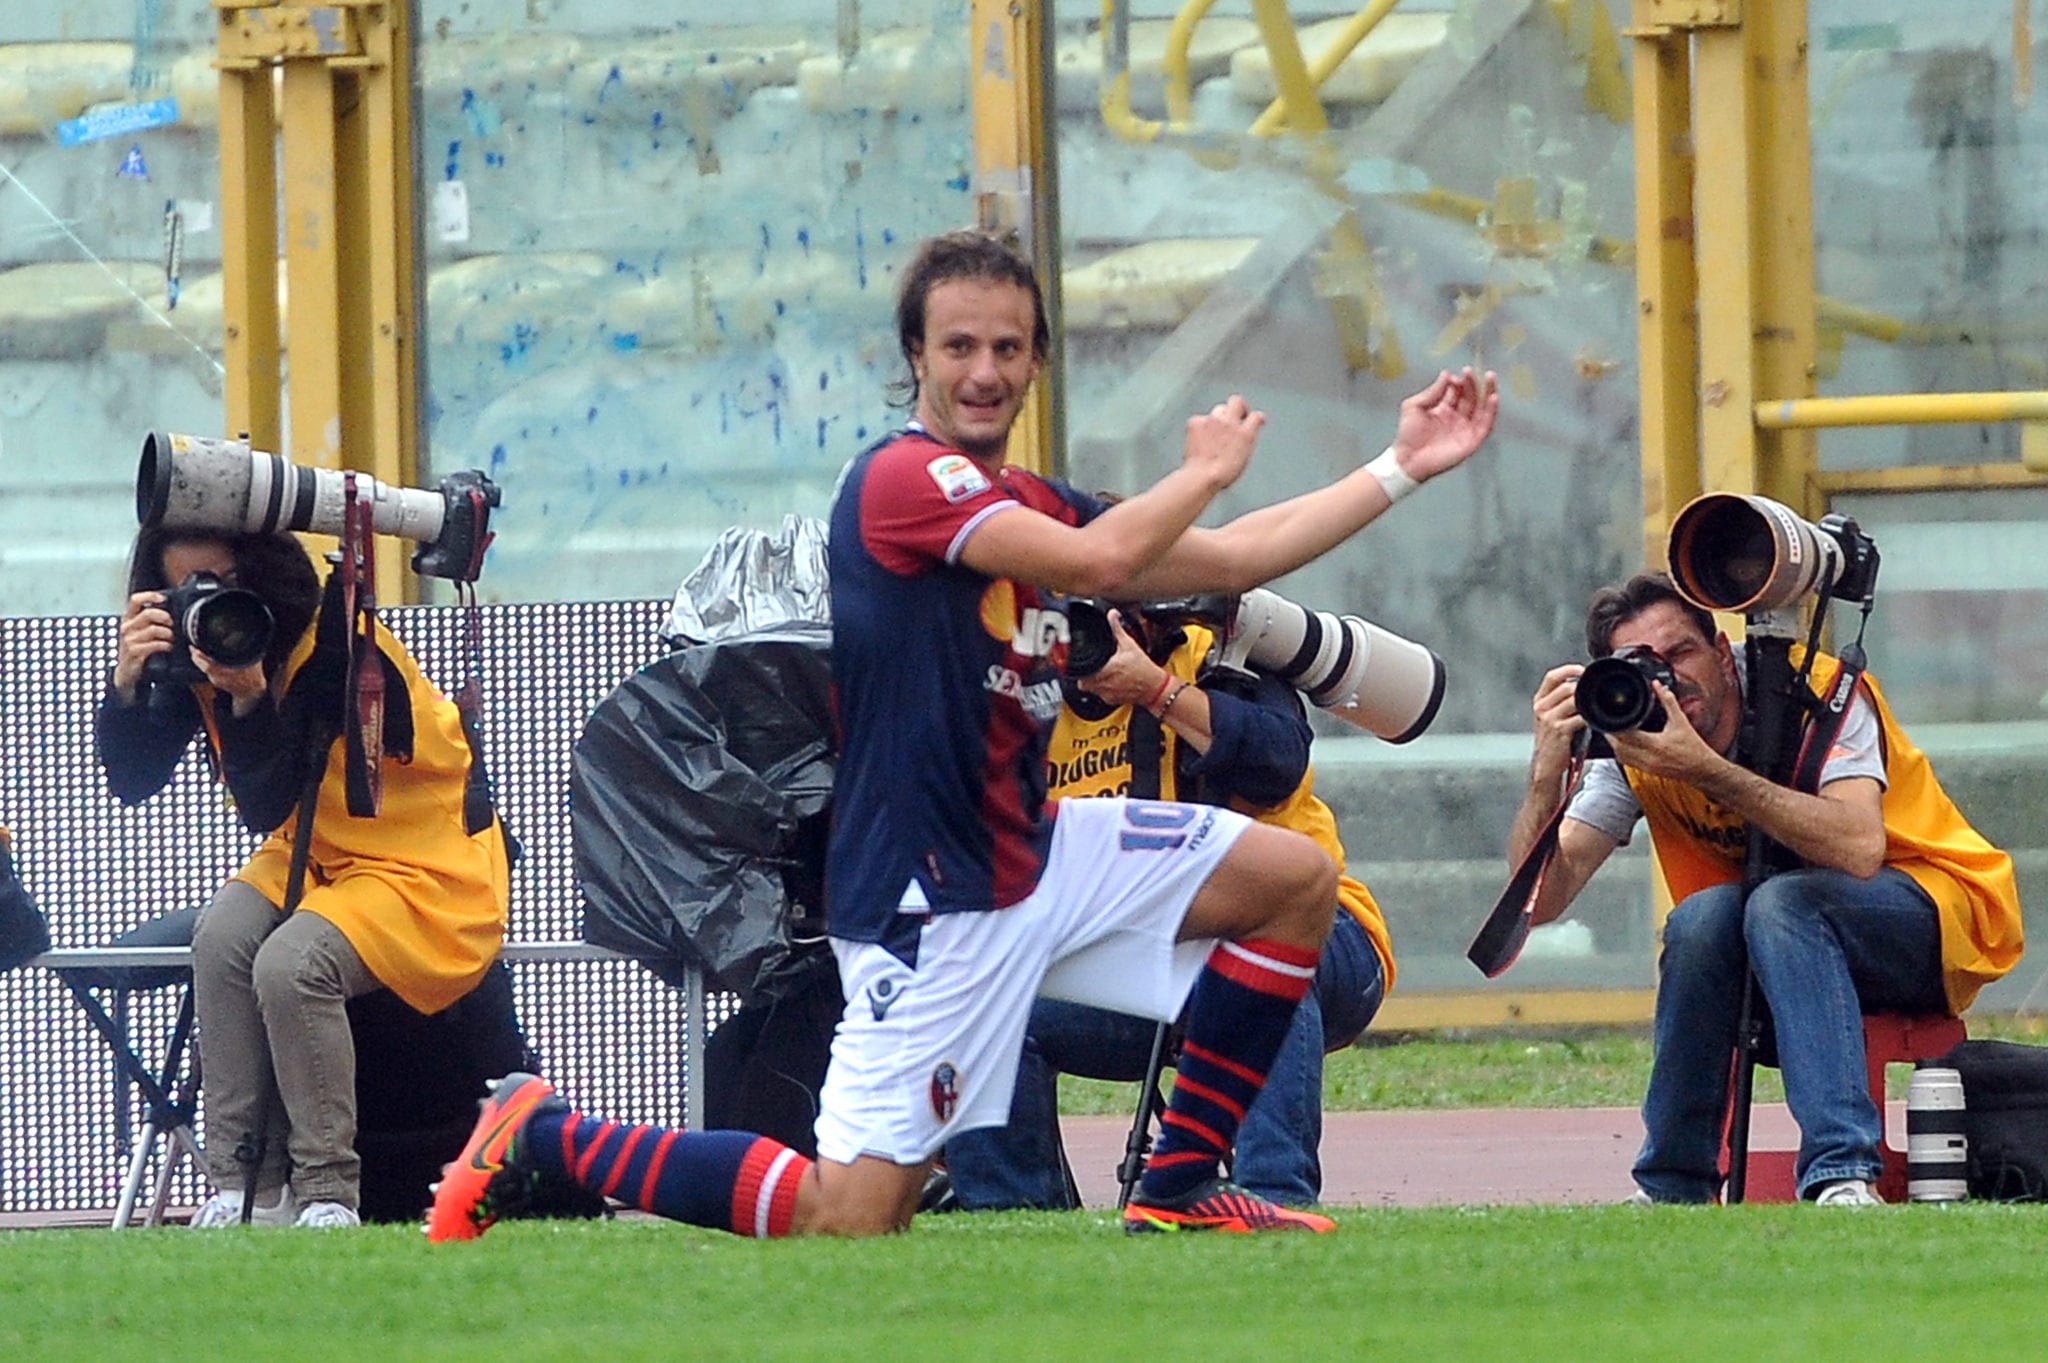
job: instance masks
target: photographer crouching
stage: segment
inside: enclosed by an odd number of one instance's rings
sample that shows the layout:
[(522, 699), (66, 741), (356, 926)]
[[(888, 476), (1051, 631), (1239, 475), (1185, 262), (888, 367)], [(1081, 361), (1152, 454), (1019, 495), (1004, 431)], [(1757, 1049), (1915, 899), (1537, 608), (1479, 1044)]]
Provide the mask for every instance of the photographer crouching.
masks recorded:
[[(270, 836), (201, 912), (193, 941), (195, 1002), (215, 1192), (192, 1219), (197, 1228), (223, 1227), (242, 1219), (245, 1191), (253, 1184), (253, 1222), (319, 1228), (357, 1225), (361, 1171), (356, 1142), (355, 1052), (346, 1002), (385, 985), (422, 1014), (450, 1006), (480, 981), (503, 944), (508, 898), (507, 846), (456, 706), (439, 694), (387, 628), (374, 627), (386, 688), (380, 818), (350, 817), (344, 743), (339, 741), (351, 620), (336, 571), (324, 591), (305, 548), (289, 533), (245, 533), (146, 525), (134, 543), (116, 661), (96, 717), (98, 752), (115, 795), (134, 805), (164, 787), (195, 733), (204, 732), (213, 768), (250, 829)], [(294, 913), (284, 914), (296, 833), (311, 818), (303, 894)], [(316, 807), (299, 807), (317, 778)]]
[[(1583, 778), (1566, 790), (1589, 716), (1613, 707), (1608, 683), (1576, 663), (1549, 670), (1533, 698), (1535, 739), (1528, 791), (1510, 837), (1509, 866), (1521, 866), (1557, 816), (1555, 851), (1535, 893), (1533, 921), (1556, 919), (1642, 817), (1675, 905), (1664, 928), (1654, 1020), (1654, 1062), (1642, 1112), (1647, 1136), (1633, 1168), (1637, 1203), (1708, 1203), (1721, 1189), (1720, 1155), (1746, 974), (1752, 973), (1769, 1015), (1789, 1107), (1803, 1134), (1795, 1168), (1799, 1195), (1825, 1205), (1872, 1205), (1882, 1164), (1883, 1115), (1868, 1093), (1861, 1023), (1863, 1012), (1958, 1013), (2019, 958), (2022, 929), (2011, 860), (1968, 825), (1895, 719), (1873, 679), (1863, 674), (1837, 717), (1818, 704), (1803, 708), (1798, 745), (1813, 756), (1791, 785), (1766, 780), (1741, 762), (1745, 677), (1714, 618), (1663, 574), (1642, 574), (1593, 595), (1586, 621), (1587, 648), (1594, 659), (1624, 658), (1652, 700), (1638, 723), (1612, 723), (1603, 735), (1612, 755), (1584, 761)], [(1745, 901), (1745, 851), (1753, 824), (1796, 863), (1763, 879)], [(1841, 661), (1814, 653), (1808, 685), (1816, 699), (1831, 695)]]
[[(1207, 665), (1220, 621), (1204, 619), (1199, 598), (1186, 613), (1170, 605), (1106, 607), (1070, 602), (1067, 680), (1048, 748), (1048, 797), (1114, 796), (1223, 805), (1312, 837), (1344, 871), (1344, 853), (1331, 812), (1314, 794), (1309, 757), (1312, 736), (1295, 686), (1266, 671)], [(1340, 873), (1336, 916), (1313, 977), (1260, 1092), (1238, 1130), (1230, 1176), (1247, 1190), (1282, 1205), (1305, 1206), (1319, 1201), (1323, 1055), (1354, 1042), (1372, 1021), (1394, 976), (1392, 950), (1380, 908), (1360, 880)], [(1157, 1025), (1150, 1020), (1043, 996), (1032, 1007), (1008, 1126), (969, 1131), (947, 1143), (944, 1161), (961, 1208), (975, 1210), (1073, 1206), (1059, 1157), (1056, 1088), (1060, 1072), (1120, 1082), (1144, 1079)], [(1300, 609), (1259, 592), (1263, 601), (1301, 616)], [(1236, 599), (1218, 598), (1216, 610), (1236, 611)]]

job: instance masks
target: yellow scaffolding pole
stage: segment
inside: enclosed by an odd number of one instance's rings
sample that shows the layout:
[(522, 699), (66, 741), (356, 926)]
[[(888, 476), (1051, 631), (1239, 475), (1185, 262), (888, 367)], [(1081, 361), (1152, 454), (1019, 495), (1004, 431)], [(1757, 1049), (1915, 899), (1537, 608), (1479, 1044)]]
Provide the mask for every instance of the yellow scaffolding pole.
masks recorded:
[(1638, 26), (1633, 32), (1635, 155), (1636, 159), (1638, 326), (1641, 384), (1640, 410), (1645, 562), (1661, 565), (1667, 550), (1668, 528), (1678, 508), (1700, 492), (1696, 314), (1698, 302), (1694, 255), (1692, 100), (1689, 45), (1683, 35), (1647, 22), (1648, 0), (1636, 0)]
[(1884, 425), (1958, 423), (1993, 423), (2048, 420), (2048, 391), (1936, 393), (1792, 399), (1758, 403), (1755, 413), (1756, 425), (1765, 429), (1778, 430)]
[(1037, 188), (1054, 184), (1055, 143), (1049, 117), (1046, 45), (1050, 38), (1041, 0), (973, 0), (971, 10), (971, 96), (977, 220), (983, 230), (1015, 234), (1032, 260), (1045, 302), (1050, 339), (1045, 364), (1010, 436), (1009, 460), (1039, 473), (1059, 473), (1064, 463), (1063, 410), (1055, 395), (1061, 386), (1060, 255), (1056, 197)]
[[(418, 481), (417, 260), (414, 243), (411, 0), (212, 0), (220, 19), (216, 62), (221, 74), (223, 260), (230, 424), (257, 443), (306, 464), (361, 469), (400, 486)], [(405, 543), (380, 535), (374, 546), (381, 596), (388, 601), (417, 599)], [(281, 429), (279, 389), (280, 336), (288, 345), (288, 429)], [(289, 315), (280, 326), (277, 255), (281, 237)], [(282, 191), (273, 163), (282, 140)]]

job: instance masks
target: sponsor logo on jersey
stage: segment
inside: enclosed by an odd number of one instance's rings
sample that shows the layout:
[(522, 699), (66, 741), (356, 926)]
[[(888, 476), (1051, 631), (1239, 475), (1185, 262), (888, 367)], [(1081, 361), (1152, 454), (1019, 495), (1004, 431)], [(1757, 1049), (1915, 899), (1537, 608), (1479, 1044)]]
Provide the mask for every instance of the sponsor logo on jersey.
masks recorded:
[(875, 1021), (882, 1022), (902, 992), (892, 980), (885, 978), (872, 983), (867, 990), (872, 1015)]
[(1015, 670), (998, 664), (990, 666), (985, 675), (984, 690), (1013, 699), (1036, 721), (1050, 724), (1058, 715), (1064, 699), (1061, 684), (1057, 678), (1027, 684)]
[(992, 486), (988, 477), (970, 458), (959, 454), (949, 453), (933, 459), (927, 465), (927, 472), (949, 504), (957, 504), (989, 490)]
[(944, 1123), (951, 1120), (957, 1108), (960, 1096), (959, 1076), (955, 1066), (950, 1062), (941, 1062), (934, 1070), (930, 1081), (929, 1094), (932, 1109), (938, 1121)]

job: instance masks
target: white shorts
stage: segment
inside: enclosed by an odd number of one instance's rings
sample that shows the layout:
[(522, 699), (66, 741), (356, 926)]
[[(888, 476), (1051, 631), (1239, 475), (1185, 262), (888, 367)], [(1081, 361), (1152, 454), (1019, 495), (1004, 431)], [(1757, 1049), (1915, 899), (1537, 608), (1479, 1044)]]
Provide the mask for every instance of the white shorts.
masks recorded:
[(845, 1164), (865, 1154), (907, 1165), (922, 1163), (960, 1131), (1006, 1124), (1032, 1000), (1041, 994), (1165, 1021), (1175, 1020), (1215, 944), (1208, 940), (1175, 940), (1197, 892), (1251, 821), (1231, 811), (1208, 806), (1092, 798), (1061, 802), (1042, 879), (1030, 897), (1004, 910), (934, 914), (921, 930), (913, 970), (881, 945), (833, 939), (847, 1004), (835, 1035), (815, 1129), (821, 1158)]

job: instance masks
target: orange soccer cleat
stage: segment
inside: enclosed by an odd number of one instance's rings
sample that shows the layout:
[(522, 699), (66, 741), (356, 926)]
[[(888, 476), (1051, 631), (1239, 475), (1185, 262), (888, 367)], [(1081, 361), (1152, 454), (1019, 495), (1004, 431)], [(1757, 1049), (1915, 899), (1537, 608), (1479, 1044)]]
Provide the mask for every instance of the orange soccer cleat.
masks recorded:
[(541, 1111), (566, 1111), (566, 1105), (547, 1081), (531, 1074), (515, 1072), (495, 1081), (480, 1106), (480, 1117), (458, 1159), (445, 1167), (424, 1227), (429, 1242), (476, 1239), (507, 1211), (525, 1201), (535, 1173), (519, 1159), (518, 1142), (529, 1119)]

